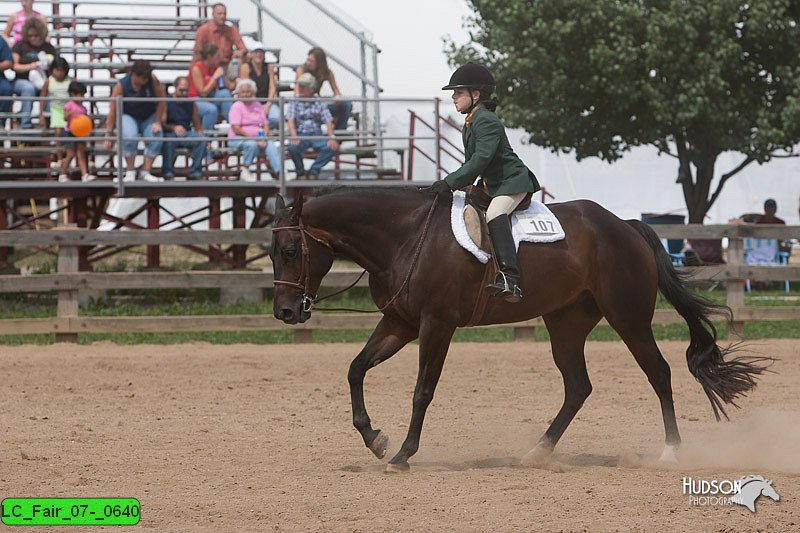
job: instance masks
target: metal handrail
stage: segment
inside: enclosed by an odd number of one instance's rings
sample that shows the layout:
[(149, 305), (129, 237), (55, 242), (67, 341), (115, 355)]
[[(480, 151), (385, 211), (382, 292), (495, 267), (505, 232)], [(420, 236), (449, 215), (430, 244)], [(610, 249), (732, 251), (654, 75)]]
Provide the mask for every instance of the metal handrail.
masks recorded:
[[(109, 140), (115, 143), (114, 153), (111, 157), (116, 160), (117, 190), (118, 196), (124, 196), (126, 183), (122, 179), (125, 174), (122, 151), (122, 120), (125, 105), (135, 102), (196, 102), (198, 98), (174, 97), (105, 97), (86, 97), (81, 100), (86, 103), (108, 102), (115, 101), (117, 106), (116, 122), (111, 133), (100, 123), (93, 134), (78, 140), (97, 143)], [(242, 101), (263, 103), (270, 102), (278, 106), (280, 119), (276, 134), (270, 134), (265, 139), (271, 142), (278, 141), (285, 162), (287, 143), (294, 140), (308, 140), (331, 139), (327, 134), (310, 136), (302, 135), (293, 136), (289, 134), (285, 119), (286, 107), (292, 101), (309, 102), (319, 101), (328, 102), (352, 98), (316, 97), (311, 98), (291, 97), (279, 97), (270, 99), (229, 97), (231, 98), (202, 98), (203, 101), (222, 102)], [(383, 143), (389, 141), (408, 141), (413, 146), (416, 141), (439, 141), (439, 137), (418, 135), (398, 136), (376, 136), (366, 129), (343, 134), (339, 133), (334, 137), (338, 141), (370, 142), (375, 145), (362, 148), (374, 150), (376, 158), (385, 151)], [(1, 141), (22, 141), (34, 143), (50, 142), (55, 143), (61, 139), (46, 136), (26, 135), (24, 130), (14, 130), (0, 135)], [(418, 98), (401, 98), (397, 97), (380, 99), (353, 97), (352, 101), (369, 103), (400, 102), (431, 103), (432, 99)], [(125, 141), (137, 141), (180, 142), (186, 140), (179, 137), (160, 137), (156, 139), (138, 135), (134, 137), (124, 137)], [(10, 101), (23, 100), (40, 102), (62, 100), (56, 97), (11, 97), (0, 97), (0, 101)], [(208, 142), (221, 140), (223, 134), (209, 135), (205, 132), (200, 132), (202, 136), (192, 138), (192, 141)], [(279, 186), (282, 193), (287, 193), (286, 164), (281, 164)], [(402, 178), (411, 180), (411, 170)], [(403, 151), (406, 148), (396, 147), (387, 149)], [(14, 149), (1, 149), (6, 155)], [(20, 116), (20, 113), (11, 113), (5, 116)], [(54, 150), (57, 147), (50, 145), (47, 149)], [(358, 155), (358, 151), (354, 150), (349, 153)], [(401, 170), (405, 167), (401, 159)], [(342, 153), (347, 154), (349, 150), (345, 149)]]
[(428, 154), (420, 147), (414, 144), (413, 141), (409, 143), (409, 179), (413, 178), (413, 155), (415, 151), (417, 152), (435, 165), (437, 178), (441, 177), (441, 172), (446, 171), (441, 163), (441, 154), (443, 153), (453, 159), (458, 160), (458, 157), (442, 146), (442, 140), (453, 148), (462, 156), (466, 155), (463, 149), (441, 134), (440, 123), (448, 126), (460, 132), (460, 127), (450, 119), (441, 115), (439, 111), (439, 105), (441, 101), (439, 98), (435, 98), (435, 112), (434, 125), (430, 124), (415, 112), (409, 109), (410, 116), (409, 135), (409, 139), (421, 139), (414, 135), (417, 120), (423, 125), (434, 133), (436, 142), (435, 155), (432, 156)]

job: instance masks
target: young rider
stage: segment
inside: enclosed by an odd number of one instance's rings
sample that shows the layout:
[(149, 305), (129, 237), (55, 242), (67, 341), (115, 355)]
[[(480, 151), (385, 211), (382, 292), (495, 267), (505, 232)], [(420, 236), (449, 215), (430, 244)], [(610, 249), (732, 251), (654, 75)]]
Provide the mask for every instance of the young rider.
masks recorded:
[(480, 65), (469, 63), (458, 68), (452, 75), (448, 84), (442, 90), (453, 90), (452, 98), (457, 111), (467, 116), (462, 133), (466, 160), (461, 167), (441, 180), (434, 183), (431, 188), (441, 197), (449, 197), (452, 190), (472, 184), (478, 176), (482, 176), (482, 185), (493, 199), (485, 213), (498, 271), (495, 282), (485, 287), (492, 295), (513, 303), (522, 299), (516, 249), (511, 230), (510, 215), (526, 196), (541, 189), (534, 175), (512, 150), (502, 123), (494, 112), (498, 100), (491, 97), (496, 85), (494, 78), (488, 69)]

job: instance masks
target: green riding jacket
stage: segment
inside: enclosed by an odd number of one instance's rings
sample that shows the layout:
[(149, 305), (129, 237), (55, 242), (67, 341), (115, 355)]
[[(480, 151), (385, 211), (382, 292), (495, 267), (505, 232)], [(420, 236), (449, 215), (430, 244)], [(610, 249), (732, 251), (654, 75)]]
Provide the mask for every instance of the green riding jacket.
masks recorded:
[(513, 151), (508, 140), (503, 124), (494, 112), (480, 106), (473, 113), (468, 124), (464, 128), (462, 132), (466, 161), (459, 169), (446, 176), (445, 180), (452, 189), (459, 189), (473, 184), (478, 175), (482, 177), (486, 189), (490, 196), (510, 195), (525, 192), (535, 192), (541, 189), (535, 176)]

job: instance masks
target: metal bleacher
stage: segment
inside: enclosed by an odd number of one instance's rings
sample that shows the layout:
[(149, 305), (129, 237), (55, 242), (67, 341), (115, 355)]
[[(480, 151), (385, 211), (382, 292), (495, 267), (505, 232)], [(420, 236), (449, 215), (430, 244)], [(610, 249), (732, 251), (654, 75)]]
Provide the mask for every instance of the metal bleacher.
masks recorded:
[[(113, 2), (88, 4), (84, 1), (74, 0), (65, 3), (73, 10), (72, 14), (59, 14), (52, 17), (53, 29), (50, 33), (50, 39), (61, 55), (69, 61), (77, 79), (94, 88), (111, 87), (114, 83), (108, 79), (124, 72), (134, 60), (142, 59), (150, 61), (161, 82), (171, 84), (175, 77), (188, 72), (192, 57), (195, 35), (198, 27), (209, 19), (211, 5), (203, 1), (190, 4), (176, 2), (171, 5), (144, 4), (149, 11), (157, 9), (161, 11), (158, 16), (125, 16), (108, 14), (119, 10), (119, 4)], [(111, 90), (96, 89), (92, 96), (107, 96)], [(78, 9), (91, 9), (93, 15), (77, 14)], [(231, 23), (238, 26), (238, 20), (229, 19)], [(65, 2), (60, 2), (59, 11), (63, 10)]]
[[(117, 1), (77, 0), (52, 0), (49, 16), (49, 40), (70, 64), (70, 76), (88, 86), (87, 103), (96, 126), (93, 133), (95, 137), (104, 135), (105, 117), (108, 111), (108, 101), (91, 101), (92, 98), (107, 98), (119, 77), (129, 69), (133, 61), (142, 59), (150, 61), (160, 82), (169, 88), (176, 77), (187, 74), (192, 61), (194, 41), (197, 28), (209, 19), (212, 4), (205, 1), (162, 3), (144, 2), (140, 5), (150, 13), (146, 16), (130, 14), (114, 14), (137, 10), (135, 3), (124, 5)], [(12, 151), (3, 150), (6, 164), (0, 170), (0, 178), (56, 178), (56, 171), (49, 169), (56, 153), (51, 143), (37, 143), (28, 141), (24, 146), (14, 146)], [(114, 172), (113, 156), (115, 151), (103, 149), (98, 143), (88, 143), (91, 164), (98, 176), (110, 175)], [(25, 136), (48, 135), (44, 125), (36, 124), (36, 106), (34, 116), (35, 129), (26, 131)], [(226, 175), (231, 167), (226, 160), (219, 168), (208, 170), (210, 176)], [(279, 61), (280, 49), (272, 49), (268, 60)], [(0, 133), (0, 137), (13, 137), (15, 132), (11, 129)], [(230, 23), (238, 26), (238, 20), (229, 18)], [(40, 1), (35, 6), (40, 10), (44, 2)], [(223, 150), (215, 155), (222, 156)]]
[[(266, 207), (268, 199), (278, 192), (286, 192), (286, 181), (266, 180), (266, 172), (257, 174), (265, 181), (239, 183), (240, 152), (227, 146), (224, 131), (205, 133), (213, 138), (210, 156), (204, 166), (205, 181), (153, 183), (140, 182), (116, 183), (110, 179), (119, 175), (117, 147), (107, 148), (99, 141), (106, 134), (105, 123), (112, 88), (136, 59), (150, 62), (159, 81), (169, 88), (176, 77), (187, 74), (192, 61), (197, 27), (209, 20), (213, 3), (206, 0), (183, 1), (146, 0), (126, 3), (122, 0), (37, 0), (34, 7), (49, 17), (49, 40), (70, 64), (70, 76), (88, 86), (86, 103), (95, 127), (87, 143), (90, 171), (101, 179), (93, 182), (58, 182), (56, 138), (46, 124), (39, 123), (38, 102), (33, 107), (33, 129), (15, 130), (14, 113), (0, 130), (0, 229), (37, 228), (68, 222), (83, 227), (95, 227), (110, 222), (114, 227), (158, 229), (166, 226), (191, 227), (197, 223), (211, 228), (220, 227), (222, 216), (232, 217), (233, 227), (262, 226), (270, 222)], [(367, 128), (363, 102), (354, 114), (356, 140), (343, 147), (332, 168), (326, 169), (327, 177), (395, 179), (403, 176), (401, 153), (401, 171), (380, 168), (381, 148), (370, 139), (362, 143), (361, 138), (379, 131), (379, 117)], [(208, 207), (185, 214), (165, 208), (165, 199), (198, 198), (208, 200)], [(279, 80), (293, 80), (295, 63), (281, 63), (281, 48), (269, 48), (265, 59), (277, 66)], [(226, 261), (234, 267), (244, 267), (243, 254), (210, 247), (207, 254), (213, 262)], [(121, 196), (143, 202), (136, 210), (123, 216), (109, 208), (114, 199)], [(19, 9), (18, 0), (0, 0), (0, 13), (8, 14)], [(81, 268), (90, 268), (94, 251), (81, 251)], [(359, 76), (364, 98), (368, 87), (378, 87), (376, 73), (374, 81)], [(259, 29), (265, 4), (254, 0), (246, 0), (250, 7), (258, 5)], [(148, 248), (148, 267), (158, 267), (158, 255)], [(318, 184), (293, 182), (293, 188), (312, 188)], [(180, 157), (175, 169), (178, 176), (186, 174)], [(0, 248), (0, 265), (7, 260), (9, 250)], [(241, 31), (242, 35), (258, 39), (260, 31)], [(292, 90), (290, 85), (279, 81), (279, 90)], [(240, 21), (230, 15), (229, 22), (238, 25)], [(293, 58), (296, 62), (304, 57), (295, 52)], [(159, 175), (158, 158), (153, 174)], [(141, 214), (146, 214), (146, 223), (141, 222)], [(78, 174), (73, 162), (72, 175)], [(342, 164), (354, 166), (343, 169)]]
[[(87, 102), (95, 119), (95, 135), (100, 134), (109, 103), (90, 99), (109, 97), (117, 79), (137, 60), (146, 60), (151, 63), (160, 82), (169, 89), (177, 76), (186, 75), (192, 62), (194, 41), (197, 28), (209, 19), (213, 3), (206, 0), (163, 2), (148, 0), (135, 3), (125, 3), (121, 0), (39, 0), (35, 7), (49, 16), (49, 39), (60, 55), (69, 61), (71, 68), (70, 75), (88, 87)], [(378, 164), (368, 162), (380, 156), (380, 152), (372, 148), (374, 143), (355, 142), (356, 146), (345, 146), (342, 151), (344, 155), (351, 156), (354, 176), (371, 173), (379, 177), (400, 177), (391, 169), (381, 169)], [(279, 79), (278, 91), (290, 91), (296, 63), (281, 63), (281, 48), (266, 49), (266, 60), (276, 65)], [(215, 161), (219, 163), (209, 175), (220, 174), (224, 177), (228, 169), (235, 168), (235, 162), (219, 161), (231, 151), (215, 150)], [(353, 114), (356, 129), (363, 130), (366, 117), (357, 109)], [(8, 0), (0, 0), (0, 9), (16, 10), (19, 4)], [(94, 161), (94, 165), (102, 176), (103, 169), (112, 167), (107, 158), (102, 162)], [(25, 168), (26, 174), (47, 174), (46, 170), (35, 166)], [(28, 161), (35, 156), (46, 157), (42, 151), (29, 146)], [(13, 176), (16, 165), (6, 164), (0, 175)], [(101, 149), (91, 149), (92, 156), (108, 156)], [(242, 32), (242, 36), (257, 38), (259, 32)], [(344, 172), (338, 164), (334, 174), (337, 178)], [(229, 22), (238, 26), (240, 21), (229, 16)], [(32, 134), (43, 129), (40, 124), (38, 129), (26, 133)], [(50, 3), (50, 14), (43, 6)], [(147, 15), (138, 14), (145, 9)]]

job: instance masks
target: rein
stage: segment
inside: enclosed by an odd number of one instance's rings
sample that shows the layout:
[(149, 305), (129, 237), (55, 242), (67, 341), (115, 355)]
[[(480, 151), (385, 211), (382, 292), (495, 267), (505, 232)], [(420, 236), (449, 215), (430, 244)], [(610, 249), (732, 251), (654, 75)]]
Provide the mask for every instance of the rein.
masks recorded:
[[(299, 232), (301, 237), (301, 269), (299, 278), (297, 282), (278, 280), (273, 281), (273, 285), (284, 285), (299, 289), (303, 292), (303, 312), (309, 312), (314, 308), (315, 304), (333, 296), (344, 293), (354, 287), (363, 277), (367, 272), (365, 268), (357, 279), (347, 287), (328, 295), (318, 298), (308, 291), (310, 276), (310, 256), (306, 236), (311, 238), (333, 251), (333, 246), (321, 238), (314, 235), (307, 230), (300, 217), (297, 226), (292, 226), (272, 228), (273, 233), (285, 230), (294, 230)], [(407, 287), (419, 258), (438, 200), (434, 199), (425, 221), (422, 232), (416, 246), (413, 258), (408, 271), (399, 289), (386, 304), (374, 310), (368, 310), (349, 308), (315, 308), (321, 311), (346, 311), (366, 313), (382, 312), (393, 304)]]

